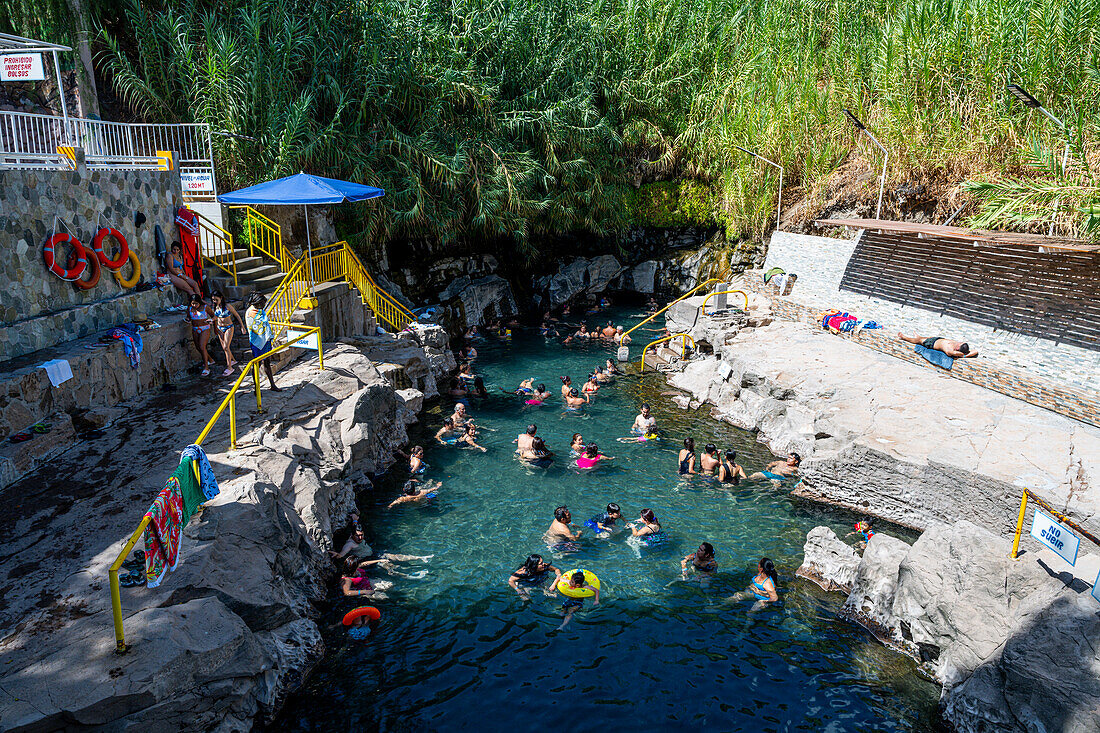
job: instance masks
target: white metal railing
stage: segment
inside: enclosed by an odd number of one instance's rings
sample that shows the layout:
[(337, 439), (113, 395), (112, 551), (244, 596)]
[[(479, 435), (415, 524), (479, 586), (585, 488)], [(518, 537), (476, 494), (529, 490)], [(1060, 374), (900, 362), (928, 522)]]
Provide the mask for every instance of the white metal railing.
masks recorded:
[(114, 122), (79, 118), (68, 118), (19, 112), (0, 111), (0, 167), (33, 168), (69, 168), (68, 158), (58, 148), (68, 146), (83, 148), (87, 165), (97, 169), (155, 169), (158, 150), (175, 152), (175, 163), (185, 177), (184, 194), (193, 197), (216, 197), (213, 167), (213, 157), (209, 125), (204, 123), (159, 124)]

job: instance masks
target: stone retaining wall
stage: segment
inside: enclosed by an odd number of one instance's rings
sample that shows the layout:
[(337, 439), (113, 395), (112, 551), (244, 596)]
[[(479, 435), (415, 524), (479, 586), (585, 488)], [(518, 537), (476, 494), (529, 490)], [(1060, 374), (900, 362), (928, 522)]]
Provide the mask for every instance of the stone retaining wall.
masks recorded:
[[(948, 371), (932, 366), (915, 352), (912, 345), (898, 339), (891, 329), (862, 330), (858, 335), (845, 334), (841, 337), (895, 357), (938, 371), (944, 375), (972, 383), (1086, 423), (1100, 426), (1100, 393), (1093, 391), (1086, 392), (1044, 377), (1031, 375), (985, 358), (955, 360), (952, 370)], [(818, 325), (817, 309), (788, 297), (778, 297), (773, 290), (763, 284), (763, 270), (745, 272), (743, 287), (747, 290), (765, 295), (770, 298), (772, 314), (786, 320)]]
[[(97, 332), (121, 323), (145, 318), (161, 309), (165, 295), (155, 290), (140, 293), (120, 287), (107, 269), (102, 269), (97, 287), (81, 291), (46, 270), (42, 249), (55, 228), (55, 217), (60, 217), (89, 250), (97, 230), (108, 225), (120, 231), (139, 258), (144, 280), (151, 280), (156, 274), (154, 225), (160, 224), (168, 244), (178, 237), (174, 216), (181, 199), (179, 171), (90, 171), (80, 163), (76, 171), (4, 170), (0, 185), (0, 240), (9, 244), (0, 260), (0, 362)], [(135, 213), (143, 213), (147, 220), (139, 227), (135, 226)], [(61, 246), (59, 257), (68, 258), (69, 247)], [(130, 265), (123, 265), (123, 276), (130, 275)], [(116, 251), (113, 242), (106, 251)]]

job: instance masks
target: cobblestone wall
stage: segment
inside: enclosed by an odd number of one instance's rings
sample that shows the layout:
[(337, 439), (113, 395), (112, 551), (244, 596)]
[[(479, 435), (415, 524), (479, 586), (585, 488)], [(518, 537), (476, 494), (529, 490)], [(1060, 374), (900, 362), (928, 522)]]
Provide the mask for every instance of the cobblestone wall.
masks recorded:
[[(54, 230), (55, 217), (61, 217), (89, 251), (96, 230), (108, 224), (122, 233), (139, 258), (144, 279), (151, 280), (156, 274), (154, 224), (160, 224), (169, 243), (177, 237), (173, 214), (181, 199), (179, 171), (88, 171), (81, 164), (77, 171), (4, 170), (0, 177), (0, 315), (0, 362), (153, 314), (170, 300), (179, 301), (177, 294), (153, 290), (140, 293), (122, 288), (105, 268), (96, 287), (81, 291), (48, 271), (43, 261), (43, 247)], [(142, 212), (147, 219), (141, 227), (135, 226), (135, 213)], [(67, 258), (69, 249), (63, 245), (58, 256)], [(121, 272), (128, 277), (131, 270), (127, 263)]]
[[(1029, 373), (988, 358), (956, 359), (951, 372), (932, 366), (915, 352), (912, 345), (897, 339), (895, 329), (862, 330), (858, 335), (846, 334), (838, 336), (939, 372), (943, 375), (978, 385), (1090, 424), (1100, 426), (1100, 393), (1093, 388), (1078, 389), (1073, 385), (1040, 373)], [(799, 300), (797, 289), (803, 283), (800, 276), (794, 293), (786, 297), (777, 297), (773, 288), (763, 285), (763, 270), (745, 272), (743, 287), (747, 290), (763, 294), (770, 299), (772, 315), (782, 319), (820, 325), (817, 316), (820, 308)]]

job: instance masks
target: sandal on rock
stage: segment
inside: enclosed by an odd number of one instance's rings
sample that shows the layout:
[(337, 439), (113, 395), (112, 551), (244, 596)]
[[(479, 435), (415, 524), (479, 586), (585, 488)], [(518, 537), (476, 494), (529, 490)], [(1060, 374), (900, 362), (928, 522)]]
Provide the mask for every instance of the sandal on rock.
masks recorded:
[(135, 587), (147, 584), (146, 583), (145, 572), (139, 569), (131, 572), (119, 579), (120, 586), (125, 587)]
[(40, 422), (32, 426), (31, 431), (38, 434), (43, 434), (48, 433), (52, 429), (52, 425), (44, 422)]
[(205, 377), (210, 375), (210, 369), (208, 368), (204, 368), (201, 372), (201, 376)]
[(225, 377), (230, 376), (234, 371), (232, 367), (228, 367), (222, 372), (222, 376)]
[(10, 443), (18, 443), (27, 441), (32, 439), (33, 435), (27, 432), (22, 432), (11, 435), (8, 439)]

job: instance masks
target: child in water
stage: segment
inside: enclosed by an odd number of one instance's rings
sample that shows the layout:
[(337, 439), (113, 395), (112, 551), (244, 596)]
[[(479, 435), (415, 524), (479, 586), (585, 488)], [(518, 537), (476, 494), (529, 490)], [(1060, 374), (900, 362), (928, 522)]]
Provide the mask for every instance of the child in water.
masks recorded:
[[(593, 606), (599, 606), (600, 593), (599, 589), (588, 584), (587, 583), (583, 572), (578, 570), (571, 574), (568, 579), (568, 588), (571, 590), (587, 590), (592, 592), (593, 596)], [(565, 617), (559, 629), (560, 630), (564, 629), (571, 619), (573, 615), (578, 609), (583, 608), (584, 602), (584, 598), (567, 596), (562, 606), (563, 611), (565, 611)]]
[(860, 550), (865, 550), (868, 543), (875, 533), (872, 529), (869, 521), (865, 520), (861, 520), (855, 524), (855, 530), (844, 536), (847, 537), (857, 533), (862, 535), (862, 539), (856, 543), (856, 548)]
[(591, 443), (586, 446), (584, 455), (577, 458), (577, 464), (579, 468), (587, 469), (596, 467), (601, 460), (611, 460), (613, 457), (603, 455), (599, 453), (599, 449), (597, 443)]
[(598, 535), (608, 535), (615, 530), (615, 522), (622, 518), (621, 509), (617, 503), (609, 503), (606, 508), (605, 512), (585, 522), (584, 526), (591, 529)]

